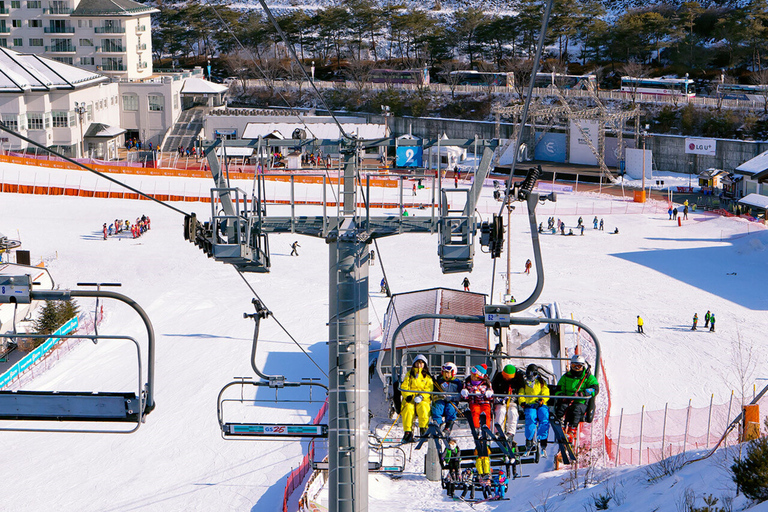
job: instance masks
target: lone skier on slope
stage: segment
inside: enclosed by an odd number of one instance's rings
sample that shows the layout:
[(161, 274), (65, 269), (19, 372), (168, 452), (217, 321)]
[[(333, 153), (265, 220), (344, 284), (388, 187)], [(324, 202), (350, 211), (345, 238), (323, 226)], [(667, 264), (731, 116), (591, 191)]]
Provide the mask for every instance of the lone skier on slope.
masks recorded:
[(464, 289), (466, 292), (470, 291), (470, 282), (468, 278), (469, 277), (465, 277), (462, 282), (462, 285)]
[(692, 330), (697, 330), (698, 316), (696, 312), (693, 317), (693, 323), (691, 331)]
[(643, 326), (644, 324), (643, 320), (639, 314), (637, 317), (637, 325), (638, 333), (643, 334), (644, 334)]
[(298, 241), (294, 241), (291, 245), (291, 247), (292, 251), (290, 255), (293, 256), (298, 256), (297, 248), (300, 247)]

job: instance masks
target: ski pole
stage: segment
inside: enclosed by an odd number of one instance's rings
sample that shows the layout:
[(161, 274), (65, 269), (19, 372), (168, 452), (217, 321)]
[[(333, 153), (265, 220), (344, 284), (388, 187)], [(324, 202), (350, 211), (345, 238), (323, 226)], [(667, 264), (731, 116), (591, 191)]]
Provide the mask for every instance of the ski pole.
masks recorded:
[(384, 439), (387, 439), (392, 429), (398, 420), (400, 416), (400, 413), (398, 412), (392, 424), (384, 437)]

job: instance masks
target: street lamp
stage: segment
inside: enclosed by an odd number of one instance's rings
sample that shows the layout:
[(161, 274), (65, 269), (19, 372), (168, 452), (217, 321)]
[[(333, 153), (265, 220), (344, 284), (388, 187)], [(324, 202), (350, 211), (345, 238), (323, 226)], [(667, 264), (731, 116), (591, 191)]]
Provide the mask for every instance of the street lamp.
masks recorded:
[(642, 133), (641, 132), (643, 145), (642, 164), (642, 189), (641, 187), (642, 192), (643, 202), (645, 202), (645, 179), (646, 169), (645, 165), (646, 147), (646, 141), (647, 131), (650, 125), (646, 124)]
[(80, 140), (80, 158), (84, 157), (84, 144), (83, 125), (83, 121), (84, 115), (86, 111), (86, 106), (84, 102), (74, 102), (75, 107), (74, 110), (79, 116), (80, 132), (81, 137)]

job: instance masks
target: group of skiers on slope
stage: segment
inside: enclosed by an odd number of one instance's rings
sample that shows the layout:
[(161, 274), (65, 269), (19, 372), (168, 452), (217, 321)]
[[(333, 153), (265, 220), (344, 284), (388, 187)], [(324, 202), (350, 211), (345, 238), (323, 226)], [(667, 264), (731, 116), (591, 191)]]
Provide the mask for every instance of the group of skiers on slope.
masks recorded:
[[(426, 431), (430, 421), (441, 426), (445, 435), (449, 436), (459, 412), (458, 402), (467, 401), (475, 429), (480, 427), (481, 417), (485, 416), (485, 424), (492, 430), (492, 422), (502, 427), (507, 437), (514, 438), (519, 417), (518, 403), (523, 410), (525, 422), (526, 451), (532, 450), (538, 440), (545, 457), (549, 424), (549, 414), (550, 390), (537, 365), (531, 363), (524, 372), (509, 363), (491, 379), (487, 378), (487, 365), (477, 365), (471, 368), (469, 376), (462, 380), (457, 375), (457, 366), (449, 361), (442, 366), (440, 375), (434, 378), (430, 374), (426, 357), (418, 354), (401, 385), (401, 405), (400, 409), (404, 430), (403, 443), (414, 442), (413, 428), (416, 417), (422, 431)], [(589, 398), (597, 394), (600, 388), (597, 380), (590, 372), (582, 355), (576, 355), (571, 358), (569, 371), (560, 378), (555, 389), (555, 395), (585, 398), (557, 399), (554, 405), (555, 420), (562, 424), (567, 437), (572, 440), (579, 424), (584, 418)], [(500, 396), (496, 395), (520, 395), (516, 396)]]
[[(705, 321), (704, 329), (708, 327), (711, 332), (715, 332), (715, 314), (708, 310), (704, 317)], [(637, 332), (644, 335), (644, 320), (639, 314), (637, 317)], [(697, 330), (697, 327), (699, 318), (697, 313), (694, 313), (692, 326), (691, 330)]]
[(124, 231), (130, 231), (132, 238), (137, 238), (151, 227), (149, 216), (143, 215), (141, 217), (136, 219), (135, 223), (131, 224), (129, 220), (121, 220), (117, 219), (112, 223), (104, 223), (102, 228), (103, 238), (105, 241), (110, 236), (117, 235)]
[[(561, 235), (574, 235), (573, 229), (569, 229), (568, 233), (565, 232), (566, 226), (565, 222), (558, 219), (556, 223), (554, 217), (549, 217), (546, 230), (552, 234), (555, 234), (559, 231)], [(600, 218), (599, 223), (596, 215), (593, 220), (593, 230), (604, 230), (604, 220)], [(577, 223), (576, 229), (580, 231), (580, 235), (584, 235), (585, 224), (583, 218), (584, 217), (579, 217)], [(545, 233), (543, 222), (538, 225), (538, 233)], [(615, 229), (614, 234), (618, 234), (618, 228)]]

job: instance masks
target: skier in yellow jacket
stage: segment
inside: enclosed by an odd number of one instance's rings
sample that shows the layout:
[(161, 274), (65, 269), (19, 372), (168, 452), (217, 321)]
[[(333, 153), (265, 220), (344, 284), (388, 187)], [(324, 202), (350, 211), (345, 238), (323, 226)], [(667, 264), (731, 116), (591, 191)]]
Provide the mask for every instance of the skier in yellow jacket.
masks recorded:
[(413, 442), (414, 438), (412, 430), (415, 416), (418, 416), (419, 426), (424, 432), (429, 422), (431, 407), (431, 395), (417, 392), (422, 391), (430, 392), (434, 390), (434, 382), (429, 372), (426, 356), (420, 355), (415, 358), (413, 365), (402, 384), (401, 389), (410, 391), (402, 391), (401, 413), (404, 430), (403, 443)]

